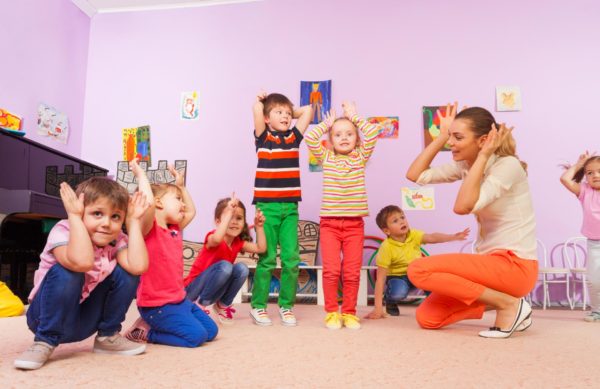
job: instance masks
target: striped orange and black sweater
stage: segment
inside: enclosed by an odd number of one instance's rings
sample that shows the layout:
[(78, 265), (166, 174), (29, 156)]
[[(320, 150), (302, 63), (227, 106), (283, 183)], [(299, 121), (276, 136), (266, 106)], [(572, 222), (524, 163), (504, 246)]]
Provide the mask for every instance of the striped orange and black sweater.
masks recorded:
[(253, 204), (260, 202), (301, 202), (300, 170), (299, 165), (299, 146), (304, 136), (295, 126), (293, 128), (287, 131), (274, 131), (267, 128), (260, 136), (255, 138), (256, 149), (258, 160), (255, 178)]

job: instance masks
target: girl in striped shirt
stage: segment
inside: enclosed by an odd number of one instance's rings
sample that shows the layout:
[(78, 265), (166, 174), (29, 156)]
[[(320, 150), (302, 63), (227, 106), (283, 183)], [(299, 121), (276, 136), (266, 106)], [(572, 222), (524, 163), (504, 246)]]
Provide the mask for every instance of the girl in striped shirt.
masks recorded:
[[(373, 152), (380, 128), (357, 116), (355, 103), (346, 102), (342, 104), (344, 116), (336, 119), (334, 109), (325, 115), (324, 121), (305, 134), (306, 144), (311, 152), (323, 167), (323, 195), (320, 213), (320, 242), (323, 271), (323, 287), (326, 313), (325, 324), (329, 329), (339, 329), (343, 325), (351, 329), (360, 329), (360, 322), (356, 314), (356, 306), (364, 239), (364, 226), (363, 217), (368, 216), (367, 197), (365, 183), (365, 165)], [(343, 300), (340, 316), (337, 298), (337, 292), (340, 276), (343, 281)], [(321, 144), (320, 139), (326, 132), (333, 149), (327, 148)], [(359, 131), (365, 140), (361, 141)]]

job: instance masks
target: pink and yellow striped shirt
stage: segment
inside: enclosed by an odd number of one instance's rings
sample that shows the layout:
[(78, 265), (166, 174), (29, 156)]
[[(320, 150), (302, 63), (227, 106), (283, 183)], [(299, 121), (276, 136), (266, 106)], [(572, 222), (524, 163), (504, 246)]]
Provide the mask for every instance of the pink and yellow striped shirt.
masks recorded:
[(363, 135), (363, 142), (347, 155), (336, 154), (333, 150), (329, 150), (321, 144), (320, 139), (328, 130), (327, 124), (323, 122), (312, 129), (305, 134), (305, 141), (310, 151), (323, 167), (323, 195), (320, 216), (335, 217), (360, 217), (369, 216), (365, 180), (365, 166), (373, 151), (378, 138), (379, 128), (355, 115), (351, 119)]

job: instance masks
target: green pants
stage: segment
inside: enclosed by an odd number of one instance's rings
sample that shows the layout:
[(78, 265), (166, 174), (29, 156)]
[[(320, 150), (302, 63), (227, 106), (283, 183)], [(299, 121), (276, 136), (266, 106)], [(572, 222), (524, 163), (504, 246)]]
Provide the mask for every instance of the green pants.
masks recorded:
[(266, 219), (264, 227), (267, 244), (267, 251), (260, 255), (255, 272), (251, 301), (252, 308), (266, 308), (267, 304), (272, 273), (276, 266), (277, 246), (280, 245), (281, 274), (278, 306), (285, 308), (290, 308), (294, 306), (297, 288), (297, 282), (299, 270), (298, 266), (300, 261), (298, 243), (298, 224), (299, 216), (297, 203), (281, 203), (277, 202), (267, 203), (258, 202), (255, 207), (262, 211)]

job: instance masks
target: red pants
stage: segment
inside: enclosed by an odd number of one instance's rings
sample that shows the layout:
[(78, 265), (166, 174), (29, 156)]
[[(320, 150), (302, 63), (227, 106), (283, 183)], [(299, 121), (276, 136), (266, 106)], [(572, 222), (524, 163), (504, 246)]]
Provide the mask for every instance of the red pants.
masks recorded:
[(536, 284), (538, 276), (538, 261), (521, 259), (509, 250), (499, 250), (489, 254), (447, 254), (421, 258), (411, 263), (408, 269), (408, 276), (412, 283), (419, 288), (432, 292), (417, 309), (416, 314), (417, 321), (421, 327), (429, 329), (437, 329), (465, 319), (480, 319), (485, 309), (485, 304), (476, 301), (487, 288), (508, 294), (517, 297), (522, 297), (528, 294)]
[(338, 312), (337, 292), (341, 274), (343, 285), (343, 292), (342, 313), (355, 314), (360, 275), (363, 258), (364, 230), (364, 220), (360, 217), (322, 217), (320, 221), (320, 242), (323, 271), (323, 280), (322, 280), (326, 312)]

